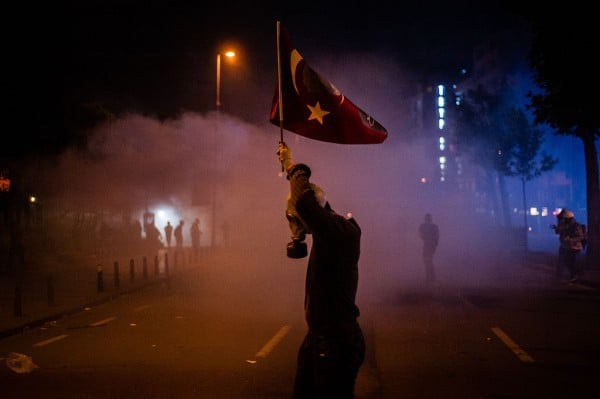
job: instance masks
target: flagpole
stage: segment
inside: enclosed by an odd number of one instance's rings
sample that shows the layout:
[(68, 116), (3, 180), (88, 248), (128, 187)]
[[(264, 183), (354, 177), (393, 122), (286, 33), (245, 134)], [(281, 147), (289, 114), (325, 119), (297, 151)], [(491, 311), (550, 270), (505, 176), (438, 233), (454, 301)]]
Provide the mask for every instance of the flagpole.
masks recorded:
[(277, 21), (276, 25), (277, 29), (276, 37), (277, 39), (277, 67), (278, 89), (278, 102), (279, 114), (280, 136), (280, 142), (283, 142), (283, 105), (281, 69), (280, 39), (280, 21)]
[[(283, 136), (283, 103), (282, 88), (281, 65), (280, 42), (280, 21), (277, 21), (276, 26), (277, 53), (277, 69), (278, 91), (278, 101), (279, 115), (280, 137), (280, 143), (284, 143)], [(281, 170), (284, 173), (284, 167), (282, 163)]]

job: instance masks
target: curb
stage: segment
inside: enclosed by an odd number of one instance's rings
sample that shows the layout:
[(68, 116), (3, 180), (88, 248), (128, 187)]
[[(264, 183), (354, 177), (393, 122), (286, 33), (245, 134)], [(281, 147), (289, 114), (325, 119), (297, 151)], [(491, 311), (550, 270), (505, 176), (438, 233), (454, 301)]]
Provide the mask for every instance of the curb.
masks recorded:
[(36, 320), (30, 321), (18, 326), (0, 331), (0, 340), (10, 336), (22, 333), (32, 328), (39, 327), (47, 323), (64, 317), (69, 316), (83, 312), (88, 308), (97, 306), (102, 304), (119, 298), (120, 296), (143, 290), (149, 287), (166, 282), (169, 283), (172, 276), (169, 276), (134, 287), (132, 287), (126, 290), (110, 294), (107, 294), (89, 301), (82, 304), (67, 308), (50, 315), (42, 317)]

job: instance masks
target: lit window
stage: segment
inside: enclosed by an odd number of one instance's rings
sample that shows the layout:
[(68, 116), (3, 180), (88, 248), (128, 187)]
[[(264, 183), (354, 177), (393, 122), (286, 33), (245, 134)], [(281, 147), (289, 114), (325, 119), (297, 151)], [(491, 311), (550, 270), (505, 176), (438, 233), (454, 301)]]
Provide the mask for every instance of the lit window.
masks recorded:
[(438, 85), (438, 94), (439, 96), (443, 96), (444, 94), (444, 86), (442, 85)]
[(444, 97), (439, 96), (438, 99), (438, 107), (443, 108), (445, 104), (445, 102)]
[(439, 119), (438, 122), (438, 126), (441, 131), (444, 127), (445, 123), (443, 119)]

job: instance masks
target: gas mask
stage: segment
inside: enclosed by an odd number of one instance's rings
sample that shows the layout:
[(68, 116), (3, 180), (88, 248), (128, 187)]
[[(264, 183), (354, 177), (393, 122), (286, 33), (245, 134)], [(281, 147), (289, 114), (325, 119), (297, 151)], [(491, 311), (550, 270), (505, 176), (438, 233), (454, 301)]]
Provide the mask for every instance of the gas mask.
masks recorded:
[(287, 206), (285, 214), (289, 225), (292, 241), (287, 244), (286, 251), (289, 258), (299, 259), (307, 256), (308, 252), (306, 243), (304, 242), (307, 233), (310, 233), (297, 213), (295, 208), (295, 204), (291, 201), (291, 196), (288, 195)]
[[(292, 241), (288, 243), (286, 249), (288, 257), (296, 259), (302, 258), (308, 256), (307, 246), (305, 242), (306, 234), (311, 234), (310, 228), (307, 226), (298, 214), (295, 208), (295, 202), (292, 201), (291, 194), (288, 194), (287, 201), (286, 214), (291, 234)], [(326, 203), (326, 198), (322, 189), (314, 184), (310, 184), (315, 193), (316, 198), (319, 204), (324, 207)]]

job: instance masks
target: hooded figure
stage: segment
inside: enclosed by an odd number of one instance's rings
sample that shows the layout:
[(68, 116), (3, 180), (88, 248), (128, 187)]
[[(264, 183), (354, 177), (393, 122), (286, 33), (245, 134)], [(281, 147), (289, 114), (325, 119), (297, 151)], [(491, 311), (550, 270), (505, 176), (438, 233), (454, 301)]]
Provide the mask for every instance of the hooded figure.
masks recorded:
[(285, 143), (280, 142), (277, 153), (290, 182), (290, 193), (288, 197), (286, 215), (291, 227), (293, 243), (301, 243), (307, 233), (313, 235), (306, 275), (304, 307), (308, 331), (299, 349), (294, 389), (294, 398), (353, 398), (356, 376), (365, 356), (365, 344), (363, 335), (357, 319), (360, 313), (355, 301), (358, 283), (358, 262), (360, 255), (361, 229), (350, 213), (345, 217), (338, 214), (331, 208), (322, 189), (310, 182), (311, 169), (303, 164), (292, 164), (291, 152)]

